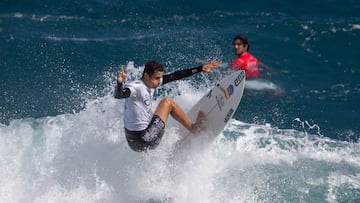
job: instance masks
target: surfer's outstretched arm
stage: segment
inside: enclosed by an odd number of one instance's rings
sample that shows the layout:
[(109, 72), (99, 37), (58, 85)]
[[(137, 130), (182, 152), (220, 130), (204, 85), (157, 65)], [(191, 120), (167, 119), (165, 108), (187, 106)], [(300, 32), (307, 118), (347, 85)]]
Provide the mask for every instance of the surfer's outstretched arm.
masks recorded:
[(204, 65), (193, 68), (176, 71), (172, 73), (164, 75), (163, 76), (163, 80), (162, 84), (164, 84), (190, 76), (200, 72), (204, 72), (208, 73), (212, 72), (212, 69), (217, 68), (220, 64), (220, 62), (218, 61), (211, 61), (213, 62)]

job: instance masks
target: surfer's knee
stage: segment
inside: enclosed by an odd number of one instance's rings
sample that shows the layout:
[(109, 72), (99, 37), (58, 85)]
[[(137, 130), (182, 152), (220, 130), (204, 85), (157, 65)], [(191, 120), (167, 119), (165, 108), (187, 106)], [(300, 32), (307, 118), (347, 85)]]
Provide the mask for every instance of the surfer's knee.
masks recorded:
[(169, 106), (173, 106), (174, 102), (173, 100), (168, 97), (166, 97), (162, 99), (159, 104), (162, 105)]

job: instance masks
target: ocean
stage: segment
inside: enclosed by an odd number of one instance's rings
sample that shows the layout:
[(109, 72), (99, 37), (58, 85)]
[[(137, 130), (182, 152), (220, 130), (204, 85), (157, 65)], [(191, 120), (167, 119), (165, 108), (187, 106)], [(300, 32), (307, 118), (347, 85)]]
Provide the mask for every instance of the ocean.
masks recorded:
[[(355, 0), (281, 1), (265, 0), (224, 1), (200, 0), (165, 1), (161, 0), (108, 1), (102, 0), (50, 1), (0, 0), (0, 202), (214, 202), (360, 202), (360, 56), (357, 47), (360, 47), (360, 2)], [(167, 72), (199, 66), (198, 60), (221, 60), (224, 64), (229, 63), (236, 57), (233, 51), (232, 40), (239, 33), (247, 34), (251, 47), (249, 51), (268, 67), (262, 71), (263, 85), (271, 85), (270, 90), (246, 88), (239, 106), (229, 123), (215, 141), (199, 151), (189, 151), (180, 155), (180, 159), (173, 159), (174, 146), (180, 135), (180, 126), (172, 119), (158, 148), (147, 153), (137, 153), (130, 150), (124, 137), (123, 126), (123, 101), (114, 99), (112, 95), (120, 65), (128, 65), (130, 73), (128, 80), (139, 78), (147, 60), (157, 60), (164, 64)], [(226, 70), (219, 69), (210, 74), (200, 74), (164, 85), (156, 93), (157, 101), (166, 95), (175, 100), (186, 111), (226, 74)], [(282, 94), (273, 94), (279, 88)]]

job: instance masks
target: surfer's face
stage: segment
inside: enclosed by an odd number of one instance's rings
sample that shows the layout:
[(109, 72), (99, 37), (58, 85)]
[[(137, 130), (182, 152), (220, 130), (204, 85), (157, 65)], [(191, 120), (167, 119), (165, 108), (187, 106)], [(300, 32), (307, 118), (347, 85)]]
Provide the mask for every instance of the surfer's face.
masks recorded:
[(236, 39), (238, 40), (235, 40), (233, 44), (234, 48), (234, 50), (235, 54), (239, 55), (239, 56), (246, 52), (247, 50), (248, 45), (243, 44), (243, 43), (240, 39)]
[(146, 73), (144, 75), (144, 81), (146, 85), (150, 88), (157, 88), (161, 83), (161, 82), (164, 72), (160, 71), (155, 71), (154, 74), (150, 75)]

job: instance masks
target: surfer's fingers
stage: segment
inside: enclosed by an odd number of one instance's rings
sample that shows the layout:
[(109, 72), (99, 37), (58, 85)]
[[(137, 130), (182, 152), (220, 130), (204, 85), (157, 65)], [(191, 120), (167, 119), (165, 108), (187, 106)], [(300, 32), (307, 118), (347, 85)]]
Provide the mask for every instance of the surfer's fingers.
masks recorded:
[(124, 70), (124, 72), (127, 76), (128, 74), (128, 70), (127, 66)]
[(208, 62), (206, 60), (197, 58), (195, 61), (197, 62), (195, 63), (199, 63), (203, 65), (208, 64)]
[(211, 64), (214, 68), (219, 67), (219, 66), (221, 62), (220, 60), (213, 60), (213, 62), (212, 60), (210, 64)]
[(216, 59), (214, 60), (212, 60), (211, 63), (216, 64), (220, 64), (222, 62), (220, 60)]

